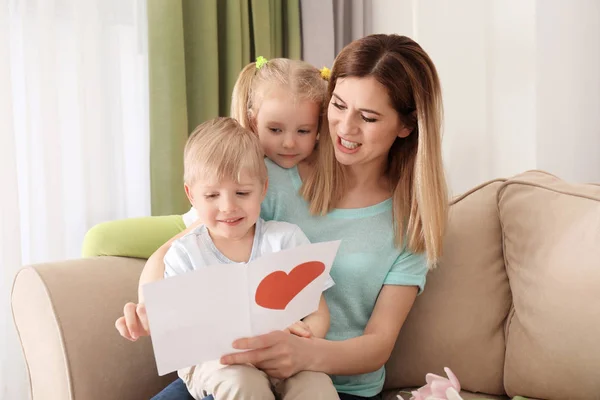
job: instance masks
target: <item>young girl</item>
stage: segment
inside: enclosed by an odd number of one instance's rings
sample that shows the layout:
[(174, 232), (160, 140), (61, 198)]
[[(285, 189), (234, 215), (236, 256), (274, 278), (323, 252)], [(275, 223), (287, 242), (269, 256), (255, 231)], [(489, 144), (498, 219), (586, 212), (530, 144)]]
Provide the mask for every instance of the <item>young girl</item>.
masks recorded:
[[(256, 62), (249, 63), (240, 73), (233, 90), (231, 109), (231, 117), (239, 121), (241, 125), (257, 134), (262, 148), (267, 158), (283, 168), (292, 168), (300, 163), (309, 162), (316, 145), (322, 125), (324, 110), (326, 105), (328, 68), (320, 70), (303, 61), (280, 58), (268, 60), (263, 57), (258, 57)], [(197, 218), (197, 212), (193, 208), (183, 216), (185, 226), (190, 226)]]
[(258, 56), (257, 62), (248, 64), (241, 72), (233, 89), (231, 111), (231, 116), (239, 121), (244, 126), (257, 134), (264, 152), (268, 158), (283, 168), (290, 168), (308, 159), (313, 152), (320, 130), (327, 97), (327, 69), (319, 70), (304, 61), (279, 58), (268, 60)]

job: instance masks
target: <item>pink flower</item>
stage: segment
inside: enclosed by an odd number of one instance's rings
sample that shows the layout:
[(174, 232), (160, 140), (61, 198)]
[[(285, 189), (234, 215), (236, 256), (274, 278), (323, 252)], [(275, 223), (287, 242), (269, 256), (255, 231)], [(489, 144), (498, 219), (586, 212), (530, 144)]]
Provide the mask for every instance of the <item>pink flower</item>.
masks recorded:
[(443, 368), (449, 378), (446, 378), (430, 373), (426, 375), (426, 380), (427, 384), (417, 390), (412, 392), (412, 396), (410, 400), (463, 400), (459, 394), (461, 389), (459, 381), (452, 371), (448, 368)]

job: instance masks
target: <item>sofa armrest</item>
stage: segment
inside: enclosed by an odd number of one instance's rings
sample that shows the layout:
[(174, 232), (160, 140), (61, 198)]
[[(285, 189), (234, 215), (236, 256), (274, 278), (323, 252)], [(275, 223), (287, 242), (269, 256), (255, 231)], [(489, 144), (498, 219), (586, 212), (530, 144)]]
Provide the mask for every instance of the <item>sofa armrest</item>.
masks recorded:
[(137, 283), (145, 260), (119, 257), (96, 257), (30, 266), (20, 270), (15, 278), (12, 294), (12, 306), (15, 323), (24, 353), (29, 375), (33, 400), (58, 399), (147, 399), (176, 378), (174, 374), (158, 377), (150, 339), (142, 338), (133, 343), (122, 338), (114, 327), (115, 320), (121, 315), (124, 304), (137, 299)]

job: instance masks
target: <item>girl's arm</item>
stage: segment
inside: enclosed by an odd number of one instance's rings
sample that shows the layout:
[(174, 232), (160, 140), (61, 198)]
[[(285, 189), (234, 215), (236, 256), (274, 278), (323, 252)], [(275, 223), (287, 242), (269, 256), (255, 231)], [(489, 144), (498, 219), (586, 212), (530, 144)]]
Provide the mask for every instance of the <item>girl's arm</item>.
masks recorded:
[(327, 304), (323, 295), (321, 295), (319, 306), (317, 311), (307, 316), (303, 321), (308, 326), (313, 337), (318, 338), (324, 338), (327, 333), (329, 329), (330, 323), (330, 317), (329, 310)]
[(389, 358), (400, 330), (413, 304), (417, 294), (418, 287), (385, 285), (381, 291), (371, 317), (362, 336), (342, 341), (332, 341), (315, 338), (302, 338), (279, 331), (251, 338), (241, 339), (233, 343), (235, 348), (249, 351), (224, 356), (220, 361), (225, 364), (235, 364), (252, 363), (274, 377), (287, 378), (302, 370), (309, 370), (341, 375), (354, 375), (375, 371), (385, 364)]

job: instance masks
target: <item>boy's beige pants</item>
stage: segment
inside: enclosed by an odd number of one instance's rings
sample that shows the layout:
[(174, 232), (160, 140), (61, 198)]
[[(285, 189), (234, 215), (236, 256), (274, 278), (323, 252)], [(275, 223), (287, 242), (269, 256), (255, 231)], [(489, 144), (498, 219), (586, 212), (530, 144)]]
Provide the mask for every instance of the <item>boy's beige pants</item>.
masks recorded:
[(211, 361), (196, 366), (179, 370), (178, 375), (185, 383), (189, 392), (196, 400), (200, 400), (211, 393), (216, 400), (272, 400), (276, 399), (287, 400), (340, 400), (338, 395), (329, 376), (325, 373), (309, 371), (303, 371), (285, 380), (280, 380), (270, 377), (264, 372), (250, 365), (237, 365), (223, 366), (217, 361)]

